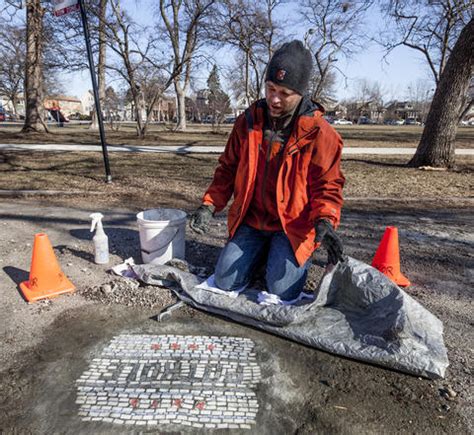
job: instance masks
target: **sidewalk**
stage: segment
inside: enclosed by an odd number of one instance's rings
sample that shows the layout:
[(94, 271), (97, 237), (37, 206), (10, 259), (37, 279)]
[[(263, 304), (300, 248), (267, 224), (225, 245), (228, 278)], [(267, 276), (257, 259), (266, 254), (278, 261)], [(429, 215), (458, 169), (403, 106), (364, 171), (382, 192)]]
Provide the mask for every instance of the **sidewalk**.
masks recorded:
[[(107, 148), (109, 152), (159, 153), (169, 153), (184, 154), (199, 153), (220, 154), (224, 151), (224, 147), (220, 146), (189, 146), (185, 145), (181, 146), (116, 146), (110, 145)], [(83, 145), (61, 144), (0, 144), (0, 151), (23, 151), (27, 150), (34, 151), (76, 151), (83, 152), (87, 151), (100, 152), (102, 149), (100, 145)], [(413, 155), (417, 148), (397, 148), (389, 147), (385, 148), (365, 147), (346, 147), (342, 149), (344, 155), (362, 155), (366, 154), (375, 155)], [(468, 149), (456, 149), (455, 154), (461, 156), (474, 156), (474, 148)]]

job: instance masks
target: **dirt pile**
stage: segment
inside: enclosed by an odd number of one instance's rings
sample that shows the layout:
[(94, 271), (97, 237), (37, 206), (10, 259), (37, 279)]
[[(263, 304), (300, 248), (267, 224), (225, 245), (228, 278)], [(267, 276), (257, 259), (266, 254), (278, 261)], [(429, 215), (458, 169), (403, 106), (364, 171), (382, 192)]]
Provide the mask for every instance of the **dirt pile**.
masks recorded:
[[(176, 297), (167, 287), (145, 285), (135, 279), (116, 276), (99, 285), (84, 287), (79, 293), (87, 299), (106, 304), (118, 304), (129, 307), (136, 307), (148, 309), (160, 309), (177, 301)], [(173, 259), (166, 263), (181, 270), (195, 274), (203, 278), (209, 275), (209, 271), (204, 267), (196, 267), (182, 260), (177, 259)]]
[(139, 282), (135, 280), (127, 278), (122, 278), (118, 277), (99, 285), (85, 288), (80, 291), (80, 294), (87, 299), (106, 304), (118, 304), (130, 307), (139, 307), (147, 309), (159, 309), (175, 302), (176, 298), (171, 291), (165, 288), (153, 286), (141, 286)]

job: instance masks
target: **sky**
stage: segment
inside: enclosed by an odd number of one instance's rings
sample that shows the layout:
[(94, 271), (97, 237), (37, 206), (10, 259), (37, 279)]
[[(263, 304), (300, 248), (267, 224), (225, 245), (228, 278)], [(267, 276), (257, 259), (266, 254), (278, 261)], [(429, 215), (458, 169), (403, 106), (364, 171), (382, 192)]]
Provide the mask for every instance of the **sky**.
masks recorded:
[[(385, 100), (408, 98), (407, 88), (410, 84), (420, 80), (430, 81), (431, 78), (420, 53), (405, 47), (400, 47), (393, 51), (387, 59), (383, 60), (383, 49), (374, 42), (368, 42), (361, 53), (356, 54), (352, 59), (345, 60), (341, 59), (338, 63), (338, 67), (344, 72), (346, 79), (339, 73), (335, 93), (335, 97), (340, 100), (354, 95), (358, 80), (365, 79), (379, 82), (385, 95)], [(78, 98), (91, 88), (90, 72), (86, 70), (80, 73), (62, 75), (63, 82), (67, 84), (67, 93)], [(133, 0), (125, 0), (124, 2), (137, 22), (151, 25), (152, 15), (146, 7), (146, 3)], [(378, 29), (382, 22), (382, 18), (377, 8), (372, 8), (367, 18), (367, 29)], [(295, 16), (295, 2), (290, 2), (279, 10), (279, 17)], [(212, 65), (209, 65), (207, 70), (200, 71), (196, 75), (201, 80), (195, 88), (204, 88), (209, 71)], [(294, 26), (291, 32), (303, 38), (301, 34), (305, 29)], [(224, 48), (216, 52), (216, 58), (223, 59), (227, 54)], [(228, 84), (221, 80), (225, 89), (229, 91)]]

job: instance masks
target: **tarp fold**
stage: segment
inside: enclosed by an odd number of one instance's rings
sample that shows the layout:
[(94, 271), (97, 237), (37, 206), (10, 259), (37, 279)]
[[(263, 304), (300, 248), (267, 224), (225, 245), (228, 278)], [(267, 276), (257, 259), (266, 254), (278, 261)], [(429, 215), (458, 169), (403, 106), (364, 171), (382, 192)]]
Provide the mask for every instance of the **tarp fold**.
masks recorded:
[(442, 322), (380, 272), (368, 265), (348, 256), (346, 261), (339, 263), (324, 275), (315, 293), (316, 297), (312, 302), (303, 301), (299, 304), (290, 306), (276, 305), (258, 305), (257, 300), (258, 291), (249, 288), (235, 298), (197, 288), (202, 280), (195, 275), (170, 266), (149, 264), (133, 266), (133, 270), (141, 280), (148, 284), (159, 285), (165, 279), (177, 283), (172, 288), (179, 298), (195, 308), (229, 318), (240, 323), (246, 324), (331, 353), (386, 367), (410, 374), (432, 378), (444, 377), (448, 361), (446, 349), (443, 340), (443, 327)]

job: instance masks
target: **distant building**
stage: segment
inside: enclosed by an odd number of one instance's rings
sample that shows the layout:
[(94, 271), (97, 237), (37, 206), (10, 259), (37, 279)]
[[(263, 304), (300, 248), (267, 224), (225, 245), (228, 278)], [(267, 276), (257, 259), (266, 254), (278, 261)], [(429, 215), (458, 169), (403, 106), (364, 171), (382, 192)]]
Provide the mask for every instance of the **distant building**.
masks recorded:
[[(0, 108), (1, 108), (7, 113), (15, 114), (15, 109), (10, 99), (4, 95), (0, 95)], [(25, 114), (25, 102), (23, 93), (21, 93), (17, 95), (16, 113), (18, 116), (24, 116)]]
[[(168, 96), (164, 96), (159, 98), (151, 110), (151, 122), (170, 122), (174, 120), (176, 116), (176, 99)], [(128, 101), (120, 111), (122, 120), (129, 121), (136, 121), (136, 113), (135, 106), (132, 101)], [(147, 115), (146, 110), (143, 108), (140, 113), (142, 119), (145, 120)]]
[(385, 110), (386, 108), (386, 118), (397, 119), (405, 120), (409, 118), (417, 119), (421, 116), (421, 111), (416, 109), (411, 102), (407, 101), (392, 101), (386, 105)]
[(322, 105), (324, 105), (323, 106), (325, 110), (325, 116), (338, 119), (341, 118), (346, 118), (347, 116), (347, 107), (338, 102), (337, 100), (330, 98), (327, 97)]
[(355, 101), (347, 104), (347, 118), (353, 122), (362, 123), (382, 123), (384, 118), (385, 112), (386, 110), (380, 102), (376, 101)]
[(80, 112), (82, 115), (86, 115), (88, 116), (92, 115), (92, 112), (95, 111), (95, 104), (93, 92), (92, 90), (88, 90), (82, 95), (80, 99), (82, 107)]
[(374, 101), (369, 101), (361, 106), (359, 109), (359, 123), (361, 118), (368, 119), (376, 123), (383, 123), (384, 115), (386, 110), (381, 103)]

